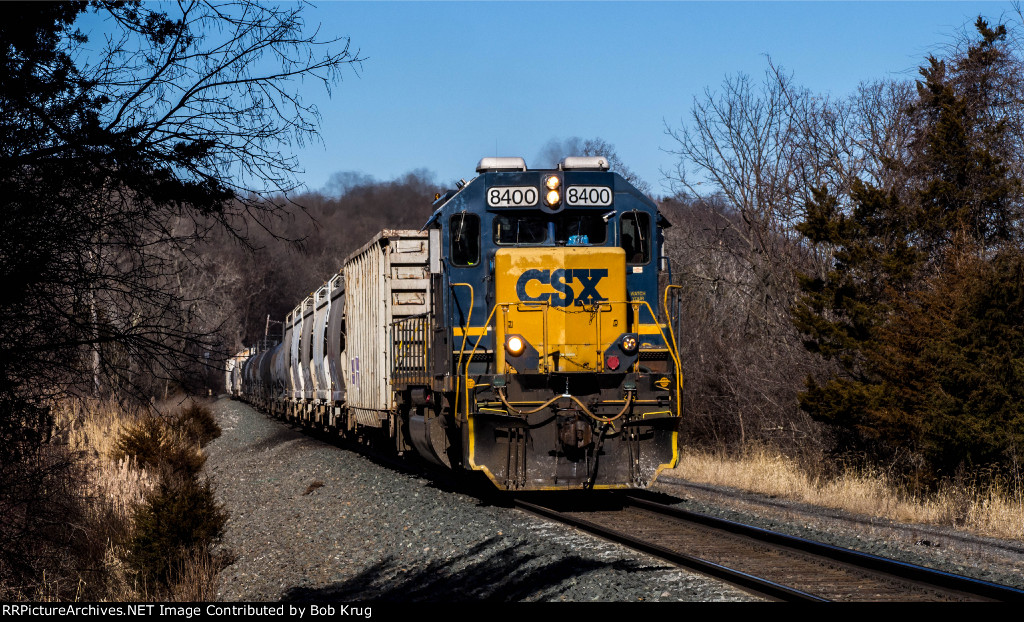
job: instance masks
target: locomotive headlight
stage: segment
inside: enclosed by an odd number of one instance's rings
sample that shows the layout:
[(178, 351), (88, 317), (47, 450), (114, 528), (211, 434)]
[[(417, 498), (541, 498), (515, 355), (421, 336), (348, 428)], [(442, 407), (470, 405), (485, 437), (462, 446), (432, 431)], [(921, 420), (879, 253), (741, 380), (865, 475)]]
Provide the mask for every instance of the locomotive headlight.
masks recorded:
[(521, 337), (517, 336), (510, 336), (506, 342), (506, 348), (509, 353), (514, 356), (519, 356), (524, 351), (525, 343)]
[(547, 178), (545, 182), (545, 186), (550, 190), (556, 190), (560, 185), (560, 180), (557, 176), (553, 175)]
[(636, 352), (638, 347), (638, 341), (636, 336), (631, 334), (627, 334), (622, 338), (621, 342), (621, 346), (622, 350), (628, 354), (632, 354)]
[(560, 193), (556, 190), (550, 190), (546, 196), (546, 202), (549, 206), (553, 206), (557, 205), (560, 201)]

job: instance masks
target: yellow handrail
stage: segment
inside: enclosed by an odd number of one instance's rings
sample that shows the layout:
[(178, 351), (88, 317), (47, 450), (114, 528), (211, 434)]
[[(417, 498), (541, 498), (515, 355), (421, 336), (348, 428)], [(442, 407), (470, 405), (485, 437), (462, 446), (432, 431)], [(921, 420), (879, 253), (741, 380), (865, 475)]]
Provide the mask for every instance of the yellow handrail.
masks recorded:
[(668, 341), (660, 325), (657, 321), (657, 317), (648, 303), (644, 301), (661, 334), (663, 340), (665, 340), (670, 354), (674, 360), (676, 370), (675, 379), (677, 400), (676, 404), (677, 408), (676, 416), (681, 417), (681, 391), (683, 379), (683, 374), (674, 336), (671, 319), (668, 312), (667, 298), (669, 288), (676, 288), (682, 289), (681, 286), (672, 285), (668, 285), (665, 290), (663, 297), (663, 303), (666, 315), (666, 319), (672, 340)]
[(670, 335), (672, 338), (670, 349), (675, 349), (678, 355), (675, 338), (674, 331), (672, 327), (672, 320), (669, 312), (669, 308), (667, 303), (668, 297), (668, 293), (670, 289), (684, 289), (680, 286), (671, 284), (666, 286), (663, 295), (663, 308), (665, 312), (666, 322), (668, 324)]
[[(460, 374), (466, 339), (468, 335), (468, 331), (470, 324), (475, 297), (474, 289), (470, 283), (452, 283), (451, 287), (460, 286), (464, 286), (469, 288), (471, 297), (469, 309), (467, 316), (467, 321), (463, 333), (459, 357), (456, 370), (456, 394), (454, 408), (455, 415), (458, 416), (458, 401), (460, 392), (458, 384), (461, 379)], [(478, 337), (477, 343), (480, 341)], [(467, 392), (467, 400), (468, 398), (468, 390)]]
[[(468, 383), (469, 381), (468, 367), (483, 336), (478, 336), (466, 365), (465, 372), (465, 382), (463, 383), (464, 389), (466, 393), (465, 398), (466, 418), (468, 422), (469, 408)], [(497, 309), (498, 305), (494, 305), (484, 324), (484, 332), (486, 335), (486, 329), (488, 326)], [(456, 416), (458, 413), (457, 407), (458, 403), (458, 392), (456, 395)], [(463, 338), (463, 345), (465, 342), (465, 335)], [(460, 355), (460, 366), (461, 364), (461, 353)]]

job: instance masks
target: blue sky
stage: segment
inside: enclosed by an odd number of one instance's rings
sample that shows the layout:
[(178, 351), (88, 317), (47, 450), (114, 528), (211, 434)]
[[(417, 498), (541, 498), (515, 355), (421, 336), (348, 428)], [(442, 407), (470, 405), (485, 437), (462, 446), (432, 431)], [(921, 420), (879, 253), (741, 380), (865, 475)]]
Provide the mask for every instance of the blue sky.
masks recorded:
[(348, 72), (330, 100), (320, 99), (323, 141), (298, 152), (308, 188), (321, 188), (335, 171), (356, 171), (386, 180), (417, 168), (427, 168), (443, 183), (472, 176), (479, 157), (497, 154), (523, 156), (530, 165), (549, 138), (600, 137), (615, 145), (622, 160), (653, 186), (656, 195), (664, 191), (662, 171), (672, 167), (671, 142), (664, 134), (664, 123), (678, 127), (704, 88), (716, 88), (729, 73), (762, 74), (768, 56), (793, 74), (797, 84), (839, 96), (851, 92), (859, 82), (889, 76), (913, 78), (924, 57), (981, 14), (992, 20), (1017, 18), (1008, 2), (716, 2), (325, 2), (309, 9), (308, 22), (321, 22), (324, 35), (347, 36), (366, 59), (356, 73)]
[(305, 173), (299, 178), (309, 189), (320, 189), (336, 171), (354, 171), (385, 181), (415, 169), (428, 169), (444, 184), (475, 175), (475, 164), (483, 155), (523, 156), (531, 166), (551, 138), (600, 137), (614, 145), (621, 159), (660, 194), (667, 192), (661, 172), (674, 166), (670, 139), (664, 135), (665, 122), (679, 128), (696, 97), (737, 71), (759, 77), (766, 68), (766, 55), (793, 74), (797, 84), (839, 97), (851, 92), (859, 82), (888, 77), (914, 78), (923, 59), (980, 15), (1020, 23), (1008, 2), (320, 2), (304, 10), (310, 28), (319, 23), (322, 38), (347, 37), (365, 59), (356, 71), (348, 71), (329, 99), (310, 83), (305, 98), (318, 104), (323, 117), (321, 142), (295, 149)]

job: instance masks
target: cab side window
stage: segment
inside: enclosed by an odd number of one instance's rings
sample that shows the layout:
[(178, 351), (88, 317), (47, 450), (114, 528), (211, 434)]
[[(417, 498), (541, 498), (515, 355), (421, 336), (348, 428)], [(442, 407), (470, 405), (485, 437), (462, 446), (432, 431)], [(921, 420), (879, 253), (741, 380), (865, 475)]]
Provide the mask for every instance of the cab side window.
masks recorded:
[(650, 218), (648, 214), (643, 212), (627, 212), (620, 217), (620, 245), (625, 251), (627, 264), (646, 264), (650, 260), (651, 252)]
[(463, 213), (454, 214), (449, 221), (449, 232), (450, 246), (449, 259), (452, 265), (465, 267), (478, 265), (480, 258), (480, 220), (478, 215)]

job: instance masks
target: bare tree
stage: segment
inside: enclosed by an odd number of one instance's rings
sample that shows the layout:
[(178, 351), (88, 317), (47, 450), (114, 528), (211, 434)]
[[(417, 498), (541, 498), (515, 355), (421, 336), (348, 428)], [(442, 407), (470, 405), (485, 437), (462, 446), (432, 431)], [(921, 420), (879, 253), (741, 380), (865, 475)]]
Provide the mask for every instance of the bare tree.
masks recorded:
[[(296, 163), (289, 146), (315, 137), (320, 114), (300, 97), (300, 81), (330, 89), (346, 66), (359, 60), (346, 39), (324, 40), (302, 23), (302, 4), (287, 9), (255, 2), (184, 1), (179, 3), (97, 2), (11, 4), (0, 27), (0, 194), (5, 202), (0, 213), (0, 274), (4, 285), (0, 309), (0, 511), (6, 517), (0, 532), (0, 581), (49, 563), (31, 537), (70, 537), (57, 514), (41, 515), (30, 488), (8, 484), (43, 480), (53, 473), (43, 456), (50, 428), (44, 398), (92, 391), (98, 378), (108, 387), (131, 387), (144, 392), (148, 375), (181, 376), (224, 344), (216, 332), (218, 318), (204, 315), (210, 292), (184, 280), (206, 271), (196, 245), (218, 228), (245, 244), (249, 215), (275, 211), (295, 187)], [(81, 33), (76, 20), (88, 10), (104, 18), (102, 32)]]
[(675, 224), (666, 234), (676, 282), (683, 286), (682, 324), (688, 327), (682, 362), (687, 379), (687, 402), (699, 425), (695, 435), (727, 443), (769, 438), (799, 443), (815, 433), (807, 418), (798, 410), (795, 398), (811, 360), (803, 350), (789, 318), (789, 309), (799, 287), (792, 267), (807, 264), (814, 258), (792, 233), (802, 214), (801, 188), (809, 176), (817, 181), (834, 170), (828, 149), (835, 147), (827, 134), (819, 133), (814, 117), (830, 120), (832, 133), (843, 133), (843, 118), (833, 106), (794, 86), (790, 78), (770, 65), (760, 83), (742, 75), (727, 78), (718, 92), (708, 90), (694, 101), (689, 120), (677, 128), (666, 127), (666, 134), (675, 142), (676, 168), (669, 177), (678, 195), (662, 203), (662, 209)]
[[(795, 397), (813, 361), (795, 336), (781, 295), (764, 299), (764, 283), (746, 256), (747, 240), (739, 234), (743, 227), (742, 217), (720, 196), (705, 199), (671, 198), (661, 201), (659, 209), (674, 225), (666, 231), (667, 252), (671, 261), (674, 282), (683, 288), (678, 307), (671, 311), (678, 316), (681, 365), (684, 373), (684, 407), (688, 415), (690, 441), (725, 446), (755, 440), (769, 440), (799, 451), (819, 447), (818, 431), (797, 407)], [(798, 262), (800, 257), (791, 257), (789, 261)]]
[(677, 192), (696, 198), (720, 196), (738, 212), (743, 226), (738, 231), (751, 255), (784, 256), (791, 252), (792, 241), (799, 237), (792, 228), (805, 217), (804, 209), (813, 189), (826, 186), (838, 197), (847, 197), (854, 179), (873, 183), (885, 188), (895, 188), (906, 179), (899, 176), (897, 162), (907, 162), (911, 128), (910, 107), (916, 92), (909, 82), (881, 81), (861, 84), (850, 98), (839, 100), (816, 94), (796, 85), (788, 74), (769, 60), (763, 79), (757, 84), (744, 74), (727, 78), (718, 92), (707, 90), (702, 98), (695, 99), (688, 123), (684, 120), (677, 129), (666, 125), (666, 133), (676, 144), (670, 152), (678, 157), (675, 169), (666, 175)]
[[(336, 173), (324, 191), (303, 193), (292, 197), (295, 203), (275, 226), (276, 237), (266, 232), (256, 232), (251, 240), (258, 248), (252, 253), (234, 243), (225, 231), (209, 238), (201, 247), (205, 263), (218, 266), (217, 272), (230, 272), (233, 278), (222, 279), (227, 293), (222, 302), (233, 310), (226, 317), (228, 331), (222, 331), (225, 340), (235, 351), (264, 337), (267, 316), (279, 321), (303, 298), (333, 276), (341, 267), (345, 258), (383, 228), (420, 228), (430, 216), (434, 195), (444, 190), (435, 183), (433, 174), (420, 168), (393, 180), (375, 181), (364, 174)], [(222, 311), (210, 309), (207, 315), (218, 315)]]
[[(19, 40), (12, 27), (3, 32), (18, 53), (8, 58), (8, 76), (28, 76), (21, 88), (4, 88), (4, 109), (17, 112), (3, 122), (6, 137), (3, 184), (10, 204), (4, 214), (10, 241), (2, 253), (13, 278), (8, 293), (11, 334), (4, 335), (5, 360), (27, 360), (21, 382), (40, 376), (37, 365), (68, 364), (67, 347), (111, 343), (151, 362), (153, 349), (182, 352), (189, 341), (201, 350), (211, 346), (201, 333), (192, 333), (187, 313), (198, 301), (178, 300), (177, 280), (183, 265), (198, 262), (194, 245), (219, 226), (245, 241), (246, 214), (274, 210), (294, 187), (297, 163), (287, 147), (315, 137), (319, 113), (300, 96), (297, 81), (312, 79), (329, 89), (344, 65), (358, 61), (345, 40), (324, 41), (305, 33), (300, 6), (288, 9), (248, 2), (186, 2), (171, 6), (98, 2), (96, 6), (107, 26), (98, 55), (87, 53), (88, 38), (70, 28), (84, 5), (56, 19), (53, 8), (19, 8), (51, 38), (49, 49), (40, 50), (35, 40)], [(91, 307), (85, 316), (69, 300)]]

